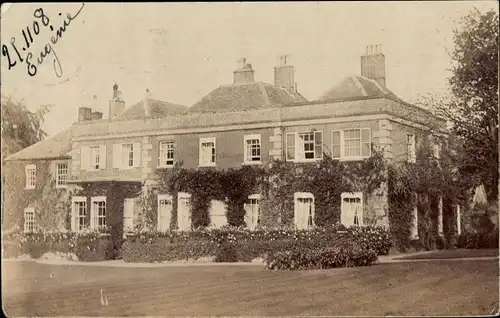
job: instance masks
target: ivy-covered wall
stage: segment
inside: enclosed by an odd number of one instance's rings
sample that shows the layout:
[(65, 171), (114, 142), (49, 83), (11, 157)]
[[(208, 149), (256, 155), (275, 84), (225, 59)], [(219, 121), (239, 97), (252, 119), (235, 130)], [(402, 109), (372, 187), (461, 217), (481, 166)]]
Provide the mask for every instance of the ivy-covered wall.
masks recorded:
[[(3, 176), (3, 216), (2, 220), (4, 229), (10, 228), (16, 225), (23, 229), (24, 227), (24, 209), (28, 207), (34, 208), (35, 212), (35, 221), (36, 227), (40, 229), (53, 230), (68, 229), (70, 205), (69, 204), (69, 193), (68, 189), (62, 188), (56, 188), (55, 175), (56, 163), (67, 162), (69, 167), (69, 161), (61, 160), (34, 160), (32, 161), (7, 161), (2, 172)], [(36, 165), (36, 184), (35, 189), (25, 189), (26, 181), (25, 172), (25, 168), (27, 164), (32, 164)]]
[[(80, 183), (73, 188), (72, 192), (72, 196), (81, 196), (86, 197), (88, 210), (90, 212), (91, 202), (91, 198), (95, 196), (106, 196), (106, 226), (110, 228), (111, 238), (114, 246), (120, 246), (123, 238), (123, 220), (124, 200), (127, 198), (137, 198), (142, 188), (142, 183), (137, 182), (100, 181), (102, 182), (96, 182)], [(87, 224), (90, 224), (90, 213), (87, 214)]]

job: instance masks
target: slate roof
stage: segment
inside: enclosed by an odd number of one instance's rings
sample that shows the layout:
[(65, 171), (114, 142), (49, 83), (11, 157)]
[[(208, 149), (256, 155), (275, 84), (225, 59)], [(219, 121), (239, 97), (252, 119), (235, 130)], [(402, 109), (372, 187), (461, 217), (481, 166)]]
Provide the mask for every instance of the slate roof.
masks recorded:
[(318, 100), (323, 101), (330, 100), (328, 101), (362, 98), (372, 98), (389, 97), (398, 101), (403, 101), (398, 96), (385, 87), (383, 87), (376, 81), (365, 77), (355, 75), (357, 76), (350, 76), (345, 78), (337, 85), (333, 87), (323, 94)]
[(15, 160), (57, 159), (69, 159), (70, 157), (69, 153), (71, 150), (71, 128), (66, 130), (55, 135), (42, 140), (18, 152), (13, 154), (5, 159), (8, 161)]
[(156, 118), (179, 114), (183, 113), (187, 110), (186, 106), (171, 103), (153, 99), (148, 99), (149, 112), (149, 116), (146, 116), (144, 106), (144, 99), (136, 104), (125, 109), (125, 111), (119, 115), (113, 120), (132, 120), (148, 118)]
[(248, 83), (228, 85), (218, 87), (188, 109), (188, 112), (211, 112), (228, 111), (267, 107), (280, 104), (288, 104), (308, 101), (303, 96), (298, 93), (292, 94), (285, 89), (269, 84), (261, 82), (252, 82)]

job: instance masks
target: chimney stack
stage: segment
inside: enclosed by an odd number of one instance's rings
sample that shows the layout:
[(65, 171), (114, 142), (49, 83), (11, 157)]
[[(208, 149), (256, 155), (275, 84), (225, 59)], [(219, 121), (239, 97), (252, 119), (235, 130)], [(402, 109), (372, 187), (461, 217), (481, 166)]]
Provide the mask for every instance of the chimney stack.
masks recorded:
[(122, 113), (124, 111), (125, 107), (125, 102), (122, 100), (121, 91), (118, 90), (118, 85), (115, 83), (113, 87), (113, 98), (110, 100), (109, 105), (109, 119), (110, 121), (115, 117)]
[(288, 55), (283, 55), (279, 57), (280, 63), (278, 66), (274, 67), (274, 85), (285, 89), (291, 94), (296, 93), (296, 85), (294, 81), (294, 67), (291, 65), (287, 64)]
[(91, 108), (87, 107), (79, 107), (78, 114), (78, 122), (87, 121), (92, 119), (92, 112)]
[(103, 116), (103, 113), (98, 111), (96, 111), (91, 113), (91, 120), (101, 120)]
[(371, 45), (365, 47), (365, 55), (361, 55), (361, 76), (363, 76), (374, 80), (378, 82), (382, 87), (386, 87), (385, 61), (385, 56), (382, 52), (382, 45)]
[(242, 63), (242, 68), (233, 71), (233, 83), (236, 84), (249, 83), (254, 82), (254, 71), (252, 68), (251, 64), (247, 64), (246, 62), (246, 58), (242, 58), (237, 61), (237, 62)]
[(145, 117), (149, 117), (150, 115), (150, 111), (149, 100), (151, 97), (151, 93), (149, 89), (146, 89), (145, 95), (144, 98), (143, 105), (144, 109)]

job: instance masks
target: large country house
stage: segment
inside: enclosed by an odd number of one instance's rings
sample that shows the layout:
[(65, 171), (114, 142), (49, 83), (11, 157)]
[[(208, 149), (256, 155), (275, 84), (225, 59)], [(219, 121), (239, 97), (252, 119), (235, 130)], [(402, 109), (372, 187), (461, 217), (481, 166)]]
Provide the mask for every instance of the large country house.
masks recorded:
[[(4, 226), (19, 225), (28, 232), (38, 227), (53, 227), (71, 229), (75, 231), (107, 225), (120, 227), (119, 231), (133, 228), (137, 212), (137, 201), (132, 194), (111, 195), (125, 184), (129, 189), (147, 187), (154, 182), (154, 176), (158, 169), (168, 169), (181, 159), (185, 168), (214, 167), (218, 169), (235, 168), (245, 165), (264, 165), (276, 159), (299, 163), (316, 162), (326, 153), (339, 160), (364, 160), (372, 155), (372, 145), (380, 149), (387, 160), (415, 160), (416, 149), (428, 122), (445, 125), (426, 110), (404, 102), (386, 87), (385, 68), (385, 56), (376, 50), (361, 56), (361, 74), (347, 77), (316, 100), (308, 101), (298, 92), (294, 77), (294, 67), (287, 64), (285, 58), (274, 70), (274, 84), (255, 81), (253, 67), (245, 62), (241, 68), (234, 71), (232, 84), (219, 86), (191, 107), (155, 100), (148, 96), (133, 106), (127, 108), (115, 83), (109, 105), (109, 118), (103, 118), (103, 114), (86, 107), (79, 108), (78, 119), (69, 129), (29, 147), (9, 157), (5, 166)], [(358, 213), (357, 223), (362, 224), (368, 209), (381, 217), (379, 223), (387, 225), (387, 192), (373, 198), (356, 193), (342, 193), (341, 222), (347, 225), (353, 225), (354, 213)], [(294, 222), (298, 227), (307, 226), (308, 216), (314, 209), (314, 197), (307, 192), (295, 193), (295, 215), (306, 223)], [(170, 193), (160, 193), (157, 198), (158, 230), (170, 229), (170, 212), (173, 205)], [(178, 214), (176, 228), (187, 231), (190, 227), (189, 193), (179, 193), (177, 200)], [(254, 227), (259, 217), (259, 194), (248, 197), (246, 221), (249, 227)], [(210, 212), (212, 226), (217, 227), (226, 224), (224, 202), (214, 201)], [(70, 190), (82, 186), (91, 187), (101, 185), (100, 190), (81, 195), (69, 195)], [(118, 211), (119, 221), (109, 215), (109, 210)]]

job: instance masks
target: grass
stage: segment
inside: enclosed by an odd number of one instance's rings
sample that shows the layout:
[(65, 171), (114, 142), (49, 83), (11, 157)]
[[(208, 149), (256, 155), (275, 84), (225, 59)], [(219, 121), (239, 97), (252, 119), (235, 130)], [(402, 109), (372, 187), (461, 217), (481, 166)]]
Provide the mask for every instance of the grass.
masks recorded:
[[(493, 260), (482, 261), (428, 262), (380, 264), (369, 267), (347, 268), (318, 271), (295, 271), (279, 272), (267, 271), (257, 266), (132, 268), (48, 265), (31, 262), (4, 262), (3, 267), (3, 310), (9, 316), (177, 316), (213, 316), (362, 315), (488, 315), (498, 304), (498, 262)], [(100, 306), (100, 292), (102, 288), (108, 299), (109, 307)]]
[(499, 257), (499, 249), (457, 249), (455, 250), (441, 250), (423, 254), (419, 254), (401, 257), (394, 258), (400, 260), (407, 260), (430, 259), (450, 259), (465, 258), (488, 257)]

